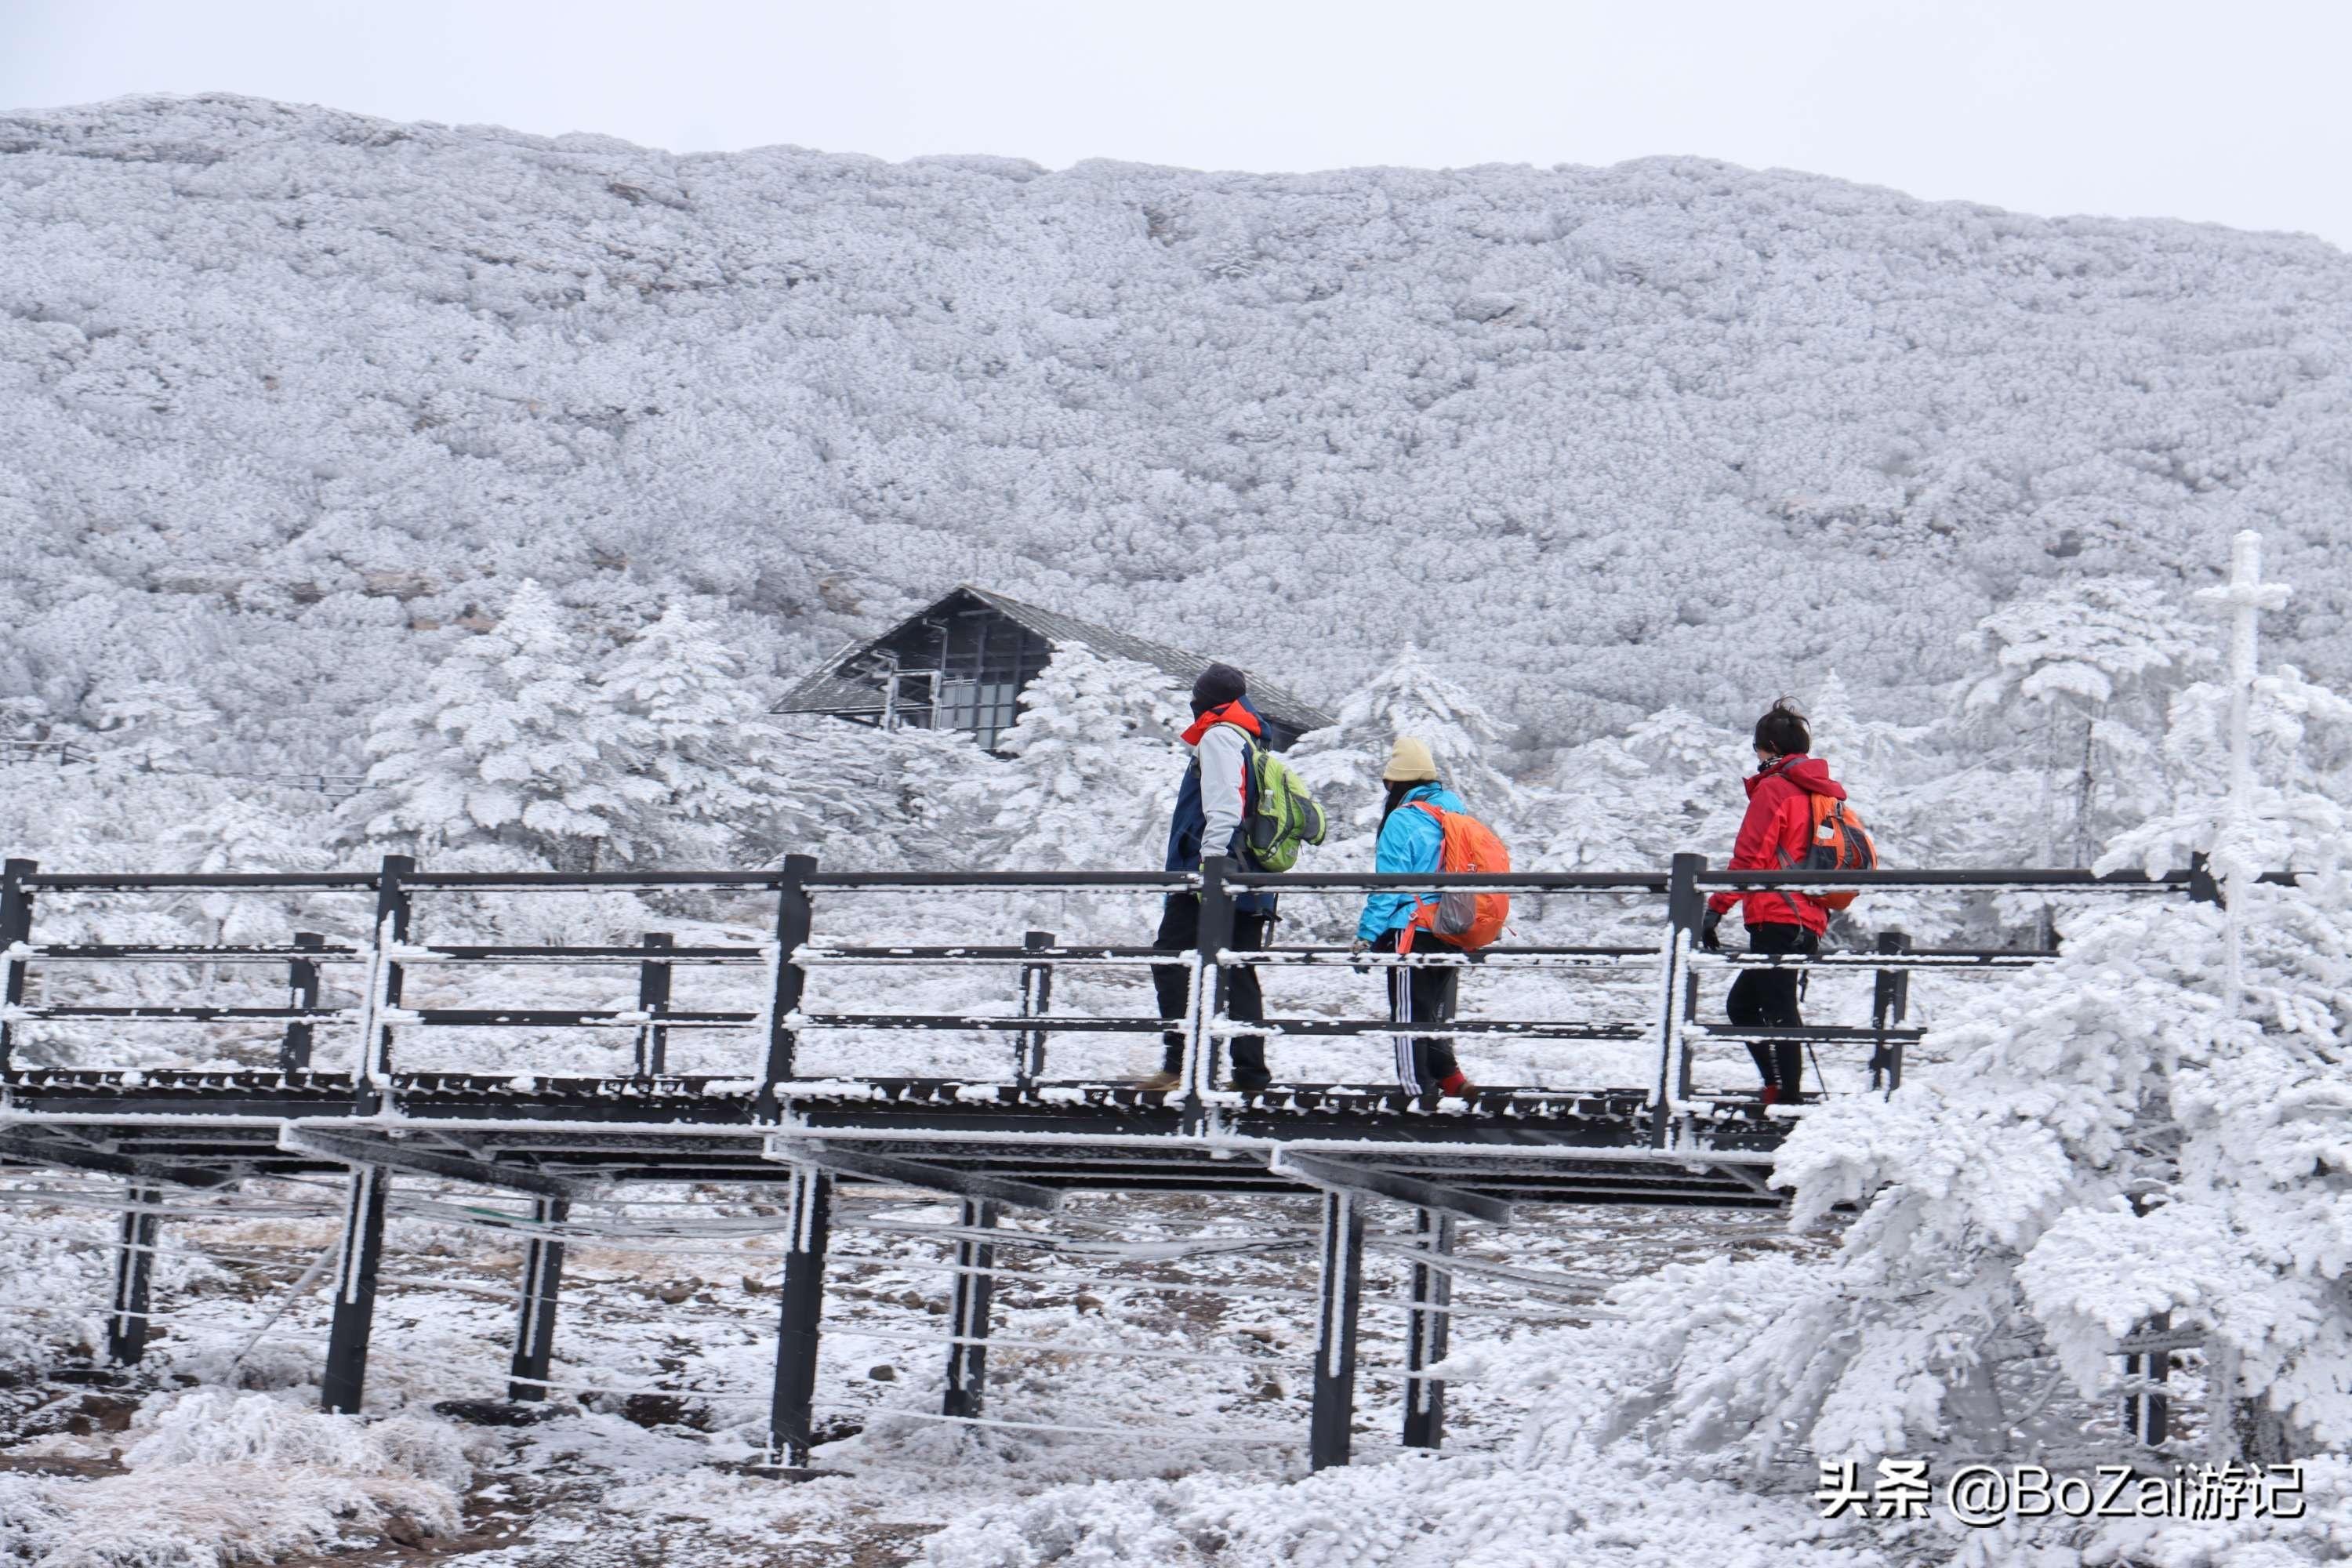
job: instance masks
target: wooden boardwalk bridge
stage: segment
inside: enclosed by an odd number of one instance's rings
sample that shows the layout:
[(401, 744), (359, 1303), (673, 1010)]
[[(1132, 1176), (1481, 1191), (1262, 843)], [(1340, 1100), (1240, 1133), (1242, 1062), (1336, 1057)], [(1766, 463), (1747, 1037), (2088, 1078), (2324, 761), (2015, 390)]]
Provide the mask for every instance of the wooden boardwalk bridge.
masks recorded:
[[(1866, 1055), (1874, 1090), (1900, 1084), (1909, 976), (1926, 970), (1987, 972), (2044, 962), (2047, 952), (1913, 948), (1889, 933), (1872, 951), (1784, 960), (1694, 952), (1707, 894), (1765, 886), (2214, 897), (2201, 871), (2150, 879), (2066, 870), (1733, 873), (1681, 855), (1663, 872), (1433, 877), (1244, 873), (1215, 860), (1202, 874), (836, 872), (796, 856), (772, 870), (582, 874), (426, 871), (398, 857), (370, 871), (237, 875), (56, 874), (9, 860), (0, 886), (0, 1164), (102, 1173), (126, 1185), (109, 1352), (127, 1363), (143, 1352), (158, 1192), (325, 1173), (348, 1180), (321, 1398), (331, 1411), (361, 1408), (390, 1186), (396, 1180), (473, 1184), (526, 1195), (535, 1223), (519, 1289), (511, 1396), (535, 1399), (546, 1391), (564, 1247), (554, 1233), (573, 1203), (627, 1183), (719, 1183), (772, 1190), (790, 1210), (771, 1426), (775, 1458), (808, 1463), (834, 1193), (846, 1184), (918, 1189), (961, 1205), (944, 1417), (979, 1419), (984, 1393), (993, 1230), (1005, 1209), (1051, 1212), (1070, 1191), (1319, 1194), (1322, 1213), (1311, 1453), (1318, 1468), (1349, 1458), (1367, 1205), (1385, 1200), (1412, 1212), (1411, 1373), (1444, 1357), (1455, 1221), (1507, 1222), (1528, 1204), (1624, 1204), (1770, 1209), (1774, 1152), (1801, 1111), (1696, 1086), (1693, 1058), (1704, 1047), (1787, 1040)], [(1226, 983), (1238, 967), (1311, 968), (1351, 963), (1633, 973), (1650, 983), (1643, 1016), (1572, 1021), (1469, 1018), (1401, 1032), (1643, 1048), (1654, 1063), (1643, 1082), (1570, 1088), (1488, 1087), (1465, 1104), (1373, 1084), (1282, 1082), (1254, 1091), (1220, 1087), (1223, 1042), (1244, 1032), (1286, 1039), (1396, 1035), (1389, 1018), (1228, 1017)], [(1474, 957), (1365, 955), (1318, 945), (1232, 951), (1234, 896), (1255, 889), (1329, 895), (1449, 887), (1641, 900), (1657, 908), (1657, 940), (1640, 946), (1499, 947)], [(816, 909), (831, 894), (1015, 895), (1197, 893), (1201, 938), (1191, 952), (1062, 942), (1040, 931), (995, 945), (832, 945)], [(679, 943), (656, 931), (616, 945), (436, 943), (411, 937), (421, 900), (559, 890), (672, 897), (694, 891), (770, 900), (765, 941)], [(190, 894), (348, 901), (343, 940), (289, 931), (281, 942), (204, 944), (42, 937), (44, 910), (71, 899), (77, 931), (103, 928), (104, 900)], [(1760, 963), (1872, 974), (1872, 1024), (1778, 1030), (1701, 1026), (1695, 1017), (1699, 971)], [(425, 966), (509, 970), (529, 964), (636, 971), (635, 1008), (404, 1006), (409, 974)], [(979, 1035), (1003, 1044), (1001, 1076), (817, 1077), (803, 1068), (812, 1041), (873, 1033)], [(975, 968), (1004, 975), (998, 1013), (823, 1013), (805, 1006), (812, 975), (834, 970), (915, 974)], [(447, 1031), (588, 1031), (632, 1042), (630, 1071), (569, 1074), (487, 1058), (456, 1070), (409, 1066), (413, 1042)], [(193, 975), (231, 965), (284, 968), (282, 1004), (53, 998), (42, 977), (77, 970)], [(1185, 967), (1190, 1002), (1181, 1019), (1055, 1012), (1055, 975), (1172, 963)], [(1178, 1089), (1045, 1075), (1056, 1037), (1169, 1034), (1184, 1042)], [(755, 972), (758, 1007), (700, 1011), (672, 1000), (677, 972), (731, 967)], [(670, 1070), (672, 1036), (708, 1029), (741, 1047), (730, 1072)], [(1409, 1376), (1405, 1441), (1434, 1447), (1443, 1430), (1443, 1384)], [(278, 1031), (273, 1063), (223, 1062), (207, 1032), (227, 1026)], [(109, 1063), (104, 1041), (194, 1039), (184, 1066)], [(352, 1001), (324, 1005), (330, 972)], [(350, 1047), (323, 1066), (330, 1037)]]

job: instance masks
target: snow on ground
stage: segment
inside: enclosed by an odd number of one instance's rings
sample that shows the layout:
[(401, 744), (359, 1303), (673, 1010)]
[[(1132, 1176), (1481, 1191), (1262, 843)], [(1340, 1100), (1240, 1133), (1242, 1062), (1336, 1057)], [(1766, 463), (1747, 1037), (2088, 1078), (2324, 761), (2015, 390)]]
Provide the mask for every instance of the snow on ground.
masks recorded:
[[(518, 1252), (511, 1235), (457, 1223), (499, 1202), (400, 1190), (378, 1314), (365, 1428), (311, 1415), (328, 1307), (319, 1285), (287, 1292), (334, 1234), (328, 1190), (258, 1183), (247, 1199), (287, 1211), (258, 1218), (167, 1216), (149, 1360), (117, 1387), (30, 1377), (7, 1392), (0, 1469), (16, 1551), (60, 1565), (58, 1542), (268, 1541), (271, 1551), (430, 1536), (472, 1542), (471, 1558), (509, 1564), (897, 1562), (935, 1529), (1017, 1499), (1093, 1483), (1178, 1483), (1244, 1498), (1302, 1475), (1314, 1321), (1311, 1200), (1091, 1197), (1038, 1226), (1072, 1237), (1287, 1237), (1288, 1248), (1165, 1261), (1003, 1248), (988, 1413), (992, 1419), (1083, 1430), (950, 1429), (936, 1422), (949, 1278), (939, 1241), (887, 1227), (944, 1223), (952, 1211), (881, 1192), (845, 1204), (835, 1251), (819, 1384), (822, 1479), (798, 1484), (745, 1471), (763, 1429), (777, 1308), (775, 1235), (607, 1237), (572, 1249), (546, 1418), (515, 1428), (452, 1418), (503, 1395)], [(1536, 1303), (1481, 1280), (1462, 1282), (1456, 1345), (1502, 1342), (1528, 1326), (1576, 1321), (1604, 1285), (1674, 1258), (1817, 1245), (1783, 1237), (1769, 1216), (1666, 1216), (1629, 1210), (1563, 1209), (1507, 1234), (1467, 1226), (1465, 1255), (1592, 1277), (1583, 1299)], [(44, 1177), (8, 1189), (9, 1221), (78, 1266), (52, 1293), (61, 1315), (16, 1331), (46, 1357), (92, 1342), (111, 1226), (103, 1184)], [(1357, 1459), (1378, 1476), (1398, 1457), (1402, 1267), (1377, 1251), (1368, 1272)], [(702, 1191), (574, 1214), (581, 1228), (660, 1227), (687, 1216), (773, 1227), (776, 1210), (742, 1194)], [(1533, 1393), (1502, 1381), (1454, 1390), (1448, 1447), (1464, 1454), (1507, 1454)], [(171, 1200), (175, 1210), (230, 1205), (202, 1197)]]

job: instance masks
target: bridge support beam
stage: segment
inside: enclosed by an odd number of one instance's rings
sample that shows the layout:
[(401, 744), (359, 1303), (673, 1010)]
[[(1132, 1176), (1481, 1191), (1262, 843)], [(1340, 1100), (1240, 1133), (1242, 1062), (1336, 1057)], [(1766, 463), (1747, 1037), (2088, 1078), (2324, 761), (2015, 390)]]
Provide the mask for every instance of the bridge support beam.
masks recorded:
[[(1435, 1450), (1442, 1447), (1444, 1419), (1445, 1386), (1442, 1381), (1423, 1375), (1424, 1369), (1443, 1361), (1447, 1354), (1450, 1325), (1451, 1271), (1418, 1260), (1412, 1265), (1408, 1324), (1408, 1363), (1402, 1436), (1403, 1446)], [(1456, 1220), (1449, 1214), (1423, 1207), (1415, 1212), (1416, 1244), (1424, 1251), (1441, 1257), (1452, 1257), (1456, 1240)]]
[[(956, 1243), (950, 1331), (953, 1341), (950, 1347), (942, 1414), (951, 1417), (976, 1418), (983, 1414), (986, 1381), (986, 1339), (989, 1333), (992, 1292), (993, 1245), (975, 1235), (966, 1235)], [(998, 1209), (993, 1203), (968, 1198), (961, 1203), (961, 1226), (967, 1231), (985, 1231), (996, 1226)]]
[[(2173, 1359), (2168, 1347), (2160, 1346), (2147, 1350), (2129, 1352), (2124, 1356), (2124, 1371), (2128, 1385), (2122, 1403), (2122, 1423), (2127, 1438), (2150, 1447), (2160, 1446), (2170, 1437), (2169, 1399), (2160, 1389), (2169, 1379)], [(2148, 1338), (2161, 1341), (2170, 1331), (2170, 1313), (2156, 1313), (2140, 1331)]]
[(803, 1164), (795, 1170), (792, 1189), (792, 1228), (782, 1285), (782, 1302), (769, 1447), (779, 1464), (805, 1468), (814, 1447), (814, 1405), (833, 1178), (822, 1170)]
[[(520, 1307), (508, 1394), (510, 1402), (540, 1401), (546, 1397), (565, 1245), (558, 1238), (535, 1232), (526, 1245), (521, 1280)], [(569, 1218), (570, 1204), (565, 1199), (535, 1198), (531, 1212), (535, 1227), (559, 1226)]]
[(155, 1211), (162, 1195), (158, 1188), (134, 1184), (126, 1190), (127, 1205), (121, 1220), (111, 1303), (107, 1330), (107, 1358), (116, 1365), (131, 1366), (142, 1361), (148, 1336), (152, 1263), (161, 1218)]
[(1310, 1464), (1315, 1470), (1349, 1463), (1351, 1456), (1355, 1373), (1365, 1231), (1360, 1198), (1349, 1191), (1326, 1191), (1322, 1205), (1320, 1291), (1310, 1436)]
[(321, 1384), (321, 1409), (331, 1414), (359, 1414), (362, 1405), (383, 1244), (390, 1172), (381, 1166), (368, 1163), (352, 1169), (338, 1265), (327, 1359)]

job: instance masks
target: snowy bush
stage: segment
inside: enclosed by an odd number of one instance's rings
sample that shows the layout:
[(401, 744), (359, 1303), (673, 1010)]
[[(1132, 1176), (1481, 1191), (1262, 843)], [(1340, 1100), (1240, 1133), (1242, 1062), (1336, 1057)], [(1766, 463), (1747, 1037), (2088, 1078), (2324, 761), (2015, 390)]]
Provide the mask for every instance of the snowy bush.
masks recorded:
[(450, 1428), (406, 1417), (369, 1425), (302, 1408), (274, 1395), (201, 1389), (161, 1396), (140, 1413), (142, 1434), (121, 1455), (129, 1473), (84, 1480), (42, 1480), (0, 1474), (0, 1553), (46, 1568), (216, 1568), (333, 1549), (391, 1529), (413, 1540), (458, 1528), (458, 1493), (473, 1474), (462, 1445)]

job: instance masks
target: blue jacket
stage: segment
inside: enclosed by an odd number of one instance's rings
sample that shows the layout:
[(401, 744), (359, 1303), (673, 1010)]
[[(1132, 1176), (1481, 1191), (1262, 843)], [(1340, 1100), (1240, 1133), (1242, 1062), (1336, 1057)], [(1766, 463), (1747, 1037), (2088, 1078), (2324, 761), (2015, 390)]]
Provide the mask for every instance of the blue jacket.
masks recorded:
[[(1467, 814), (1465, 803), (1440, 784), (1433, 783), (1414, 787), (1388, 816), (1378, 836), (1375, 869), (1376, 874), (1436, 873), (1441, 868), (1443, 831), (1437, 820), (1425, 812), (1412, 808), (1412, 802), (1426, 801), (1444, 811)], [(1359, 940), (1377, 941), (1386, 931), (1407, 928), (1420, 904), (1434, 901), (1433, 896), (1383, 890), (1368, 895), (1357, 931)]]
[[(1207, 816), (1202, 795), (1202, 771), (1197, 758), (1185, 769), (1171, 817), (1164, 869), (1171, 871), (1197, 872), (1201, 868)], [(1234, 895), (1234, 908), (1238, 913), (1259, 915), (1274, 912), (1277, 896), (1267, 892), (1255, 891)], [(1222, 853), (1245, 864), (1243, 845), (1246, 821), (1234, 832)], [(1256, 711), (1245, 696), (1237, 702), (1255, 718)]]

